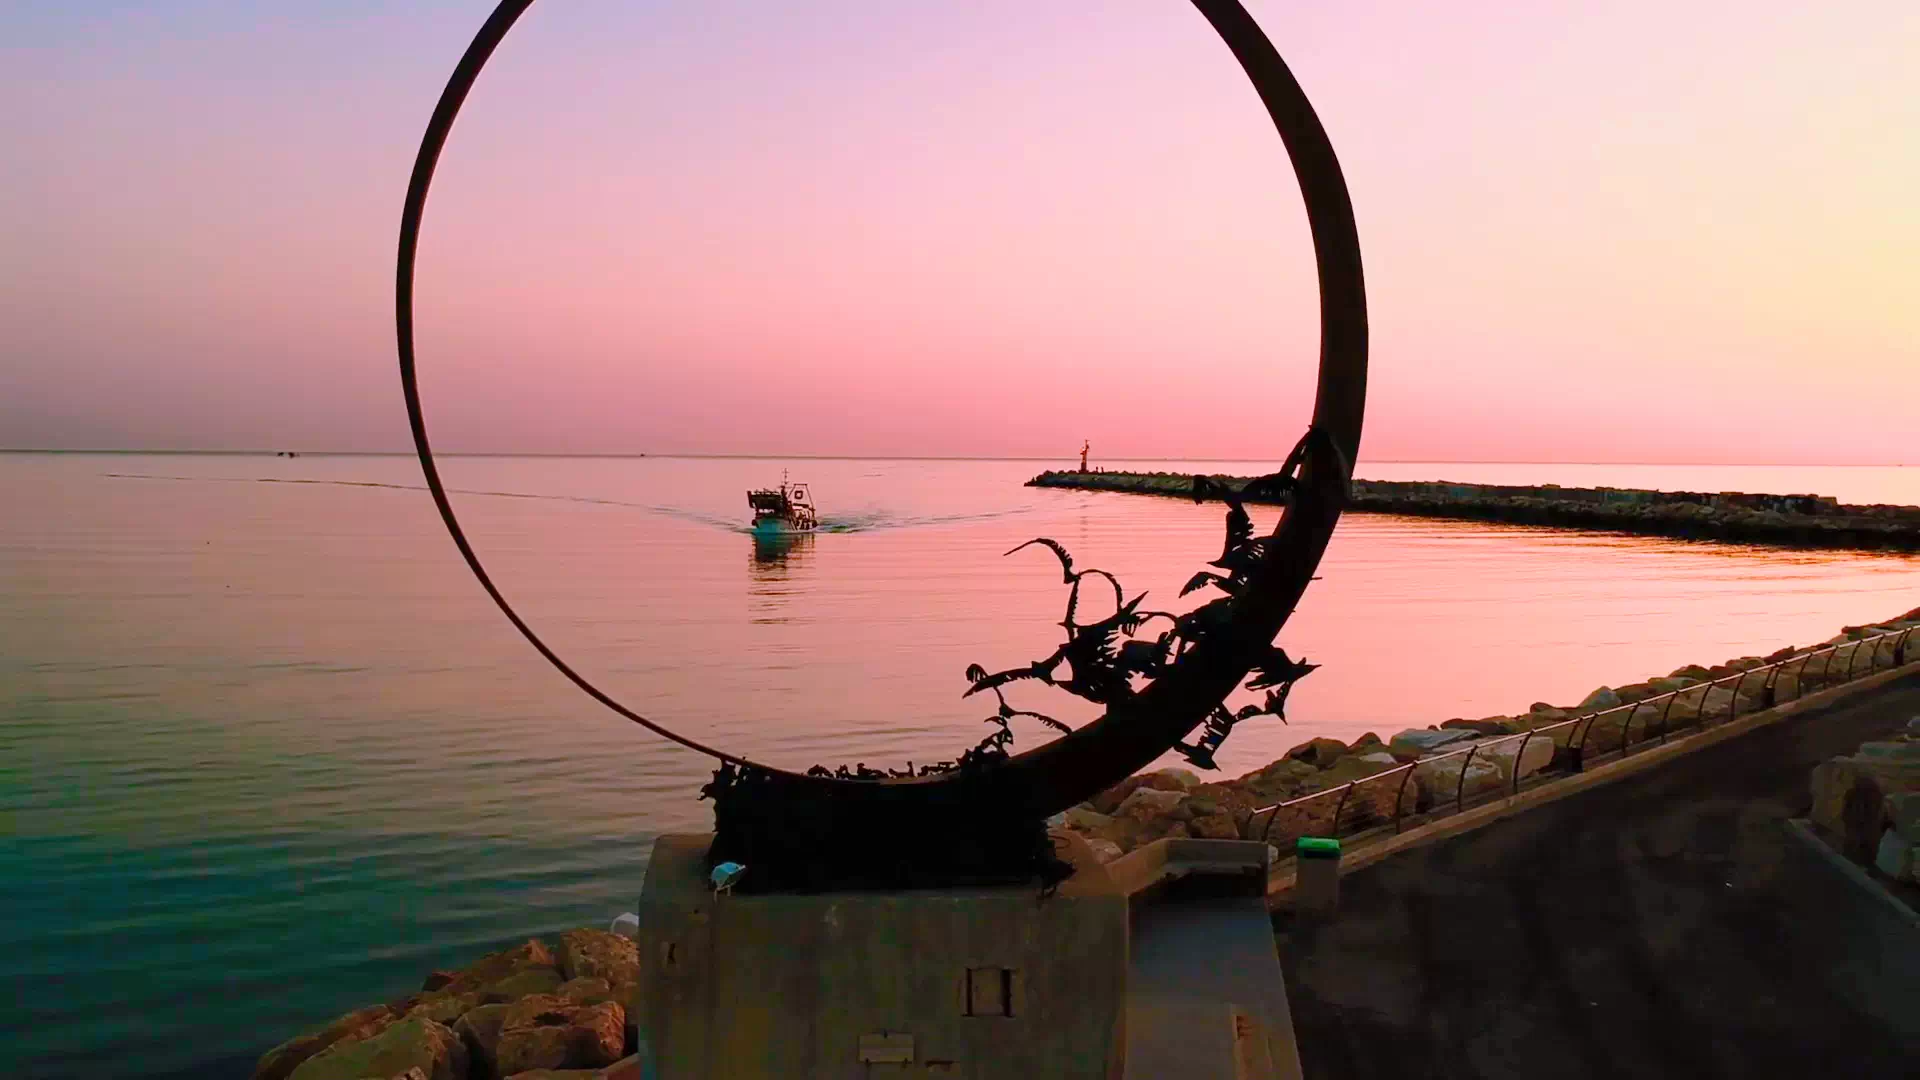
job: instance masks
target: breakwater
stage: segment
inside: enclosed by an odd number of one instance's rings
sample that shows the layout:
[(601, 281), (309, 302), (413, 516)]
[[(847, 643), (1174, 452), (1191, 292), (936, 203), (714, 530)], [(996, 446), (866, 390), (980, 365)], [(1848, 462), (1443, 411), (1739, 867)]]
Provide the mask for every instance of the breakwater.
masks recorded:
[[(1920, 551), (1920, 506), (1847, 505), (1825, 496), (1654, 491), (1635, 489), (1354, 480), (1346, 511), (1494, 522), (1773, 546), (1867, 550)], [(1194, 474), (1095, 471), (1045, 471), (1027, 482), (1027, 486), (1185, 497), (1191, 492)], [(1250, 478), (1212, 475), (1214, 482), (1238, 491)]]

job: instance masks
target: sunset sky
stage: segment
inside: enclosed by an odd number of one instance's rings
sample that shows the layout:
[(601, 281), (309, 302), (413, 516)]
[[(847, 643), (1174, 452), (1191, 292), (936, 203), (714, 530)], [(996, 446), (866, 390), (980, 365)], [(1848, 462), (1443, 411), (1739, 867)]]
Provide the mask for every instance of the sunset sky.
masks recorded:
[[(1308, 415), (1317, 337), (1311, 255), (1295, 181), (1256, 96), (1203, 19), (1184, 0), (759, 0), (544, 0), (506, 40), (456, 126), (428, 208), (419, 279), (422, 382), (437, 446), (468, 451), (1061, 456), (1088, 440), (1113, 456), (1271, 458), (1292, 445)], [(1249, 4), (1314, 101), (1344, 164), (1359, 220), (1375, 332), (1366, 460), (1920, 463), (1920, 4), (1913, 0), (1263, 1)], [(393, 350), (392, 269), (400, 206), (417, 143), (441, 86), (490, 6), (473, 2), (24, 0), (0, 7), (0, 447), (396, 450), (408, 447)]]

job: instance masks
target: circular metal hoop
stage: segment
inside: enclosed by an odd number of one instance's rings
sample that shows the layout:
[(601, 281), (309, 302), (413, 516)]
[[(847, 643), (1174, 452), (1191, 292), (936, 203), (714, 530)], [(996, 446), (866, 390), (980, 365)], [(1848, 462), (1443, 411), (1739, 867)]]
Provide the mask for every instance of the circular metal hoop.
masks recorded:
[(414, 277), (421, 223), (433, 173), (459, 110), (490, 56), (533, 0), (501, 0), (461, 58), (432, 114), (412, 171), (401, 222), (396, 277), (396, 324), (401, 378), (413, 439), (428, 488), (461, 555), (495, 604), (543, 657), (588, 695), (627, 719), (675, 743), (734, 765), (760, 770), (841, 806), (856, 805), (880, 813), (897, 812), (927, 797), (1006, 800), (1043, 815), (1066, 809), (1145, 767), (1191, 731), (1247, 676), (1259, 650), (1271, 643), (1310, 582), (1338, 520), (1359, 446), (1364, 417), (1367, 364), (1367, 324), (1361, 259), (1352, 207), (1336, 155), (1308, 100), (1273, 46), (1238, 0), (1192, 0), (1247, 73), (1287, 148), (1305, 204), (1314, 245), (1320, 292), (1321, 347), (1311, 446), (1304, 463), (1299, 493), (1275, 530), (1267, 557), (1235, 611), (1231, 632), (1197, 645), (1139, 694), (1070, 734), (1010, 758), (1000, 768), (877, 782), (806, 776), (760, 764), (678, 734), (621, 704), (563, 661), (516, 612), (489, 576), (458, 522), (433, 458), (418, 390), (414, 336)]

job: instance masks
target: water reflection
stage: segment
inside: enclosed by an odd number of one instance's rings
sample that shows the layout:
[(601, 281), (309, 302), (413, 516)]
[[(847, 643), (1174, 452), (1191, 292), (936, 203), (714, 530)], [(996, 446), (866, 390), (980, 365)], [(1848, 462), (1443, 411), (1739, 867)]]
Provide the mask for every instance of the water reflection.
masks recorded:
[(753, 535), (749, 567), (750, 619), (757, 624), (776, 624), (791, 621), (791, 598), (798, 590), (793, 581), (795, 574), (805, 568), (811, 556), (815, 539), (812, 533)]

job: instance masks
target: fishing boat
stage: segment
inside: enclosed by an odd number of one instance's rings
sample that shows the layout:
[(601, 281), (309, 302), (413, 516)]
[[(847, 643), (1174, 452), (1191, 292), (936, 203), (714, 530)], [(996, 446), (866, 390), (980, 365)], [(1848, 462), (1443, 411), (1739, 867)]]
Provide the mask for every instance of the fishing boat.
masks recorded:
[(805, 484), (789, 484), (785, 472), (779, 489), (748, 490), (748, 499), (754, 513), (752, 528), (756, 535), (775, 535), (810, 532), (817, 528), (817, 516)]

